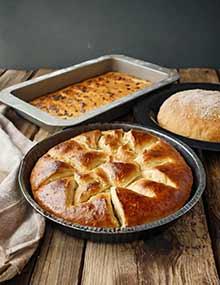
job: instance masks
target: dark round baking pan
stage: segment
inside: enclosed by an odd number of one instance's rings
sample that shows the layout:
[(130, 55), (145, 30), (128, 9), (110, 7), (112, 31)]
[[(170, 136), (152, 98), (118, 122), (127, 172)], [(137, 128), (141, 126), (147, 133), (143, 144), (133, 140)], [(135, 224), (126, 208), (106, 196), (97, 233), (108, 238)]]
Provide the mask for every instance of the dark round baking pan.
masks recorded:
[[(180, 141), (160, 132), (159, 131), (133, 124), (123, 123), (98, 123), (85, 126), (80, 126), (64, 130), (42, 141), (34, 146), (25, 156), (20, 166), (18, 178), (20, 188), (25, 198), (34, 209), (46, 218), (54, 222), (64, 230), (73, 235), (80, 238), (104, 242), (124, 242), (142, 238), (150, 234), (162, 229), (182, 216), (190, 210), (199, 200), (205, 187), (206, 181), (205, 171), (201, 162), (195, 153), (186, 145)], [(98, 228), (78, 225), (69, 223), (50, 214), (41, 208), (33, 199), (29, 180), (32, 169), (38, 159), (52, 147), (61, 142), (71, 138), (83, 132), (95, 129), (105, 130), (121, 128), (126, 131), (130, 129), (136, 129), (149, 132), (163, 138), (171, 144), (182, 154), (192, 170), (194, 180), (191, 195), (187, 202), (183, 207), (173, 214), (154, 222), (127, 228)]]
[(151, 127), (164, 133), (177, 138), (186, 143), (191, 147), (201, 149), (215, 151), (220, 151), (220, 143), (215, 142), (211, 142), (193, 139), (182, 136), (171, 132), (160, 127), (157, 121), (157, 115), (162, 104), (166, 99), (175, 93), (181, 91), (192, 89), (220, 90), (220, 84), (204, 83), (183, 83), (181, 84), (175, 84), (167, 88), (164, 88), (155, 92), (151, 93), (151, 95), (140, 101), (135, 105), (133, 110), (134, 112), (134, 116), (137, 122), (145, 126)]

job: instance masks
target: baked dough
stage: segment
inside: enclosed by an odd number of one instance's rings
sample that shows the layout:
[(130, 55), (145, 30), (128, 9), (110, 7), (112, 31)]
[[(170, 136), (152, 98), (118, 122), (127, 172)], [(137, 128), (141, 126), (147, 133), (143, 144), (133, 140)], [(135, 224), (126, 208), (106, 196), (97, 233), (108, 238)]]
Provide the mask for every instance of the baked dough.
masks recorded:
[(161, 105), (157, 118), (158, 122), (161, 127), (170, 131), (177, 134), (187, 137), (199, 140), (215, 142), (220, 142), (220, 91), (206, 90), (198, 89), (189, 90), (178, 92), (170, 97)]
[(71, 85), (65, 88), (59, 90), (55, 92), (41, 96), (29, 102), (34, 106), (54, 116), (66, 119), (79, 116), (86, 112), (90, 111), (97, 108), (112, 102), (123, 97), (145, 88), (151, 85), (151, 81), (140, 79), (135, 77), (124, 73), (118, 72), (109, 72), (99, 76)]
[(104, 131), (94, 130), (80, 135), (56, 145), (38, 160), (31, 173), (30, 182), (34, 198), (41, 207), (50, 213), (71, 223), (97, 227), (123, 227), (139, 225), (153, 221), (171, 214), (183, 206), (189, 197), (193, 180), (191, 170), (183, 158), (173, 147), (163, 140), (146, 132), (133, 129), (127, 132), (121, 129)]

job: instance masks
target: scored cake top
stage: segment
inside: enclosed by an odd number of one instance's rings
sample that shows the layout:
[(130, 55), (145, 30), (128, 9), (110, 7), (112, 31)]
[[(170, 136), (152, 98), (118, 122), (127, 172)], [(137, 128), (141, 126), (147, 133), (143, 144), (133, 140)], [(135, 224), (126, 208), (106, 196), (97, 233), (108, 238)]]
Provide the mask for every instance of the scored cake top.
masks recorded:
[(132, 129), (126, 132), (121, 129), (103, 131), (95, 130), (81, 134), (57, 145), (52, 148), (38, 160), (32, 171), (30, 181), (33, 195), (38, 204), (49, 213), (74, 224), (98, 227), (123, 227), (139, 225), (153, 221), (173, 213), (184, 205), (190, 194), (193, 180), (191, 170), (181, 155), (169, 144), (160, 138), (149, 133)]

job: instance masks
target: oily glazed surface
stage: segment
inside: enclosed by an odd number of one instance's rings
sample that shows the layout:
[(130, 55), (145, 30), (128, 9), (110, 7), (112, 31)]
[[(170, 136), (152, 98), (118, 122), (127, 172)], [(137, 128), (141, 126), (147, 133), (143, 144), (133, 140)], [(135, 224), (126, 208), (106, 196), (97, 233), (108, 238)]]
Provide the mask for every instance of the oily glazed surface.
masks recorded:
[(34, 106), (54, 116), (59, 117), (65, 119), (76, 117), (85, 113), (112, 102), (123, 97), (145, 88), (151, 85), (150, 81), (140, 79), (121, 72), (109, 72), (99, 76), (71, 85), (65, 88), (61, 89), (57, 91), (37, 98), (30, 102)]
[(132, 129), (127, 132), (120, 129), (106, 131), (94, 130), (80, 135), (56, 145), (38, 160), (32, 171), (30, 179), (33, 195), (38, 204), (48, 212), (71, 223), (97, 227), (124, 227), (138, 225), (150, 222), (169, 215), (182, 207), (189, 197), (193, 180), (191, 170), (183, 158), (173, 147), (163, 140), (148, 133)]

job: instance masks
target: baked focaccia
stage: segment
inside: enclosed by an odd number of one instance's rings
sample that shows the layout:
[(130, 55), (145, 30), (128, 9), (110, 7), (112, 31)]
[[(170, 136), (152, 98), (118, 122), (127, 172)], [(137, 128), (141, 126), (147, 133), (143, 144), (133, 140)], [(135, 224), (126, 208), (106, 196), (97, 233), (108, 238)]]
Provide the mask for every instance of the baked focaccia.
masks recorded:
[(141, 79), (124, 73), (118, 72), (107, 72), (107, 73), (71, 85), (52, 93), (41, 96), (29, 102), (34, 106), (52, 115), (60, 118), (65, 119), (76, 117), (85, 113), (112, 102), (123, 97), (150, 86), (151, 82), (147, 80)]

